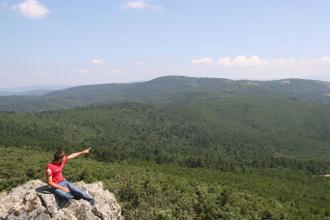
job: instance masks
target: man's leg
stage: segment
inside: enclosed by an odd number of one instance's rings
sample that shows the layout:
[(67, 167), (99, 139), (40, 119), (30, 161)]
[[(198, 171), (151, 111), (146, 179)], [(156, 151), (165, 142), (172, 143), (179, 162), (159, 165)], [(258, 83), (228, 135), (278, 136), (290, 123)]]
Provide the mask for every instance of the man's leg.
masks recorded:
[[(73, 199), (74, 197), (74, 195), (70, 192), (64, 192), (63, 190), (59, 189), (53, 189), (53, 193), (57, 196), (62, 199)], [(69, 185), (68, 181), (64, 180), (60, 182), (59, 181), (58, 185), (69, 188), (68, 185)]]
[(91, 202), (93, 205), (94, 201), (93, 197), (86, 192), (81, 189), (77, 187), (72, 183), (68, 181), (68, 187), (71, 191), (72, 194), (76, 194), (80, 196), (81, 198), (90, 202)]
[(53, 189), (53, 193), (57, 196), (62, 199), (73, 199), (74, 197), (71, 192), (64, 192), (63, 190), (59, 189)]

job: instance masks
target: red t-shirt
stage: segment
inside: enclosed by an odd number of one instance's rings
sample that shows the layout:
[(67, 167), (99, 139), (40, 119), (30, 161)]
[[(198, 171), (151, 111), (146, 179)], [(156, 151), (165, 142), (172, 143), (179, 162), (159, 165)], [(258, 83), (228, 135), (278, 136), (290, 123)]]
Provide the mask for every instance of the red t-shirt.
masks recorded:
[(64, 168), (65, 165), (68, 161), (69, 160), (67, 156), (66, 155), (63, 159), (63, 162), (61, 163), (52, 162), (47, 165), (46, 171), (46, 175), (47, 177), (52, 176), (52, 180), (54, 183), (58, 183), (65, 179), (64, 178), (62, 175), (62, 172)]

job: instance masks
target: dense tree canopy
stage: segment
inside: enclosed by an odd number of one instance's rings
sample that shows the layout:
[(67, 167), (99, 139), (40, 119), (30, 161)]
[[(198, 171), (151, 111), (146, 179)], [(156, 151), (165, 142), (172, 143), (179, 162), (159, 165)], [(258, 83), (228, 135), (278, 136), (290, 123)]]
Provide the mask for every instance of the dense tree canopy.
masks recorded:
[(279, 96), (259, 96), (246, 95), (212, 98), (196, 98), (180, 104), (156, 105), (152, 104), (130, 103), (115, 104), (108, 106), (92, 106), (67, 110), (50, 111), (39, 113), (22, 113), (4, 112), (0, 113), (0, 144), (7, 146), (28, 146), (32, 148), (51, 149), (61, 147), (71, 150), (89, 144), (94, 147), (94, 158), (99, 160), (106, 161), (140, 160), (153, 161), (159, 164), (175, 163), (187, 167), (205, 167), (226, 170), (236, 170), (246, 167), (281, 167), (304, 170), (313, 174), (328, 172), (329, 162), (326, 157), (330, 155), (329, 135), (330, 131), (330, 108), (326, 105), (294, 100)]

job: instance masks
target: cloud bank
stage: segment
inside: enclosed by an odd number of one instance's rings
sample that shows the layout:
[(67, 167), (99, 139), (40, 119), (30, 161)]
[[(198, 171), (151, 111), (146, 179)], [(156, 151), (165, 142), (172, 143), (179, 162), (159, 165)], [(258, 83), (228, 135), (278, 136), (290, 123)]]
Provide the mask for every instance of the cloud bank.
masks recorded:
[(257, 56), (253, 56), (249, 57), (242, 55), (241, 55), (231, 59), (227, 57), (221, 58), (217, 61), (217, 64), (227, 66), (247, 66), (245, 67), (252, 66), (261, 66), (269, 64), (269, 62), (267, 59), (263, 59)]
[(304, 66), (302, 65), (321, 64), (319, 65), (330, 63), (330, 57), (326, 56), (321, 57), (316, 59), (304, 59), (282, 58), (278, 58), (272, 59), (262, 58), (256, 55), (251, 56), (240, 55), (233, 58), (227, 57), (220, 57), (216, 63), (212, 57), (206, 57), (192, 60), (191, 63), (195, 65), (211, 65), (229, 67), (253, 67), (286, 66), (299, 65)]
[(3, 68), (0, 72), (0, 87), (23, 86), (41, 84), (76, 85), (81, 84), (116, 83), (133, 82), (143, 81), (166, 75), (180, 75), (196, 77), (209, 77), (235, 79), (260, 80), (271, 80), (289, 78), (296, 78), (313, 79), (326, 81), (330, 81), (330, 56), (322, 56), (318, 58), (301, 59), (297, 58), (266, 58), (258, 56), (252, 56), (240, 55), (233, 57), (222, 57), (218, 58), (206, 57), (200, 57), (196, 59), (181, 60), (173, 59), (143, 59), (127, 61), (115, 60), (107, 60), (99, 58), (78, 61), (69, 61), (70, 65), (60, 65), (55, 61), (51, 66), (41, 65), (23, 65)]
[(191, 60), (192, 69), (189, 73), (216, 77), (221, 77), (235, 79), (245, 79), (268, 80), (284, 78), (303, 78), (325, 80), (330, 81), (330, 56), (325, 56), (318, 58), (301, 59), (293, 58), (265, 58), (254, 55), (250, 56), (242, 55), (234, 57), (221, 57), (217, 59), (216, 58), (208, 57), (200, 58)]

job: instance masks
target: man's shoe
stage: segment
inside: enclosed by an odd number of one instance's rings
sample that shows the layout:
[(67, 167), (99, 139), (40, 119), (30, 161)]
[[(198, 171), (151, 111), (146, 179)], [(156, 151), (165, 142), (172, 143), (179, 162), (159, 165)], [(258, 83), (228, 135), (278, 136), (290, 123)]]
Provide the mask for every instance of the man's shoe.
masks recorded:
[(95, 200), (93, 199), (88, 201), (91, 205), (95, 205)]

